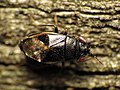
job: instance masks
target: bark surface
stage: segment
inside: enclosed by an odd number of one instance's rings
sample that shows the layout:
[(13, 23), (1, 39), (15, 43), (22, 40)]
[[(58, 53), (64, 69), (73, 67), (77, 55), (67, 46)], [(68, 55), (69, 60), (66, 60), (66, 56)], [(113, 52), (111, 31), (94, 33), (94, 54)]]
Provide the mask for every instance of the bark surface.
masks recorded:
[[(92, 89), (113, 89), (119, 90), (120, 86), (120, 55), (120, 1), (105, 0), (101, 1), (87, 1), (75, 0), (74, 2), (71, 0), (0, 0), (0, 90), (43, 90), (41, 89), (48, 90), (61, 90)], [(66, 61), (65, 66), (63, 69), (60, 64), (48, 65), (39, 63), (32, 60), (27, 60), (24, 54), (20, 50), (18, 46), (19, 41), (23, 38), (29, 33), (34, 32), (53, 31), (55, 27), (43, 26), (37, 26), (33, 25), (31, 21), (29, 16), (33, 17), (37, 21), (42, 24), (54, 24), (54, 16), (57, 15), (58, 19), (58, 24), (59, 32), (63, 32), (67, 29), (68, 35), (74, 36), (81, 35), (85, 37), (88, 42), (92, 44), (91, 50), (98, 58), (104, 65), (102, 65), (92, 58), (89, 61), (76, 64), (67, 62)]]

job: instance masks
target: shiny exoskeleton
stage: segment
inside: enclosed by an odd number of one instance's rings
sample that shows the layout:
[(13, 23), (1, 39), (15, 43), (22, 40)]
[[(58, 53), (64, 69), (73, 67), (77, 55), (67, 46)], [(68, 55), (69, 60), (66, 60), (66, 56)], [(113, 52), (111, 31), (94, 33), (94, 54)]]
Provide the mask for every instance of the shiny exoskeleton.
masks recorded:
[(90, 47), (87, 43), (85, 39), (81, 36), (77, 37), (78, 38), (68, 36), (67, 33), (63, 34), (59, 34), (58, 31), (58, 29), (56, 25), (55, 27), (55, 33), (53, 32), (44, 32), (39, 34), (35, 34), (27, 37), (22, 40), (21, 41), (19, 45), (20, 49), (24, 52), (26, 56), (35, 60), (39, 62), (50, 63), (58, 62), (71, 61), (77, 61), (81, 62), (87, 60), (83, 58), (87, 55), (94, 57), (98, 60), (90, 51)]
[(83, 37), (75, 38), (68, 36), (56, 33), (50, 32), (43, 32), (43, 33), (30, 36), (22, 40), (21, 41), (19, 47), (20, 45), (20, 48), (25, 54), (26, 55), (31, 58), (40, 62), (50, 62), (65, 61), (76, 60), (80, 59), (88, 54), (90, 54), (90, 50), (88, 45), (87, 45), (86, 41)]

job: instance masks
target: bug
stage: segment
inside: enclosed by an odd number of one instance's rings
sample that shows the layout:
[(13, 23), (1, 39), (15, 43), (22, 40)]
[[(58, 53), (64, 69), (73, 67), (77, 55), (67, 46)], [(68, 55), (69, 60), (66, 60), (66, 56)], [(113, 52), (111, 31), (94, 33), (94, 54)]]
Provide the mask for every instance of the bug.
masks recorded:
[[(81, 36), (77, 37), (78, 38), (72, 37), (67, 35), (67, 33), (61, 34), (58, 33), (58, 28), (56, 23), (55, 25), (51, 25), (54, 26), (54, 31), (56, 32), (44, 32), (32, 35), (25, 38), (21, 40), (19, 46), (21, 50), (22, 51), (23, 51), (26, 56), (35, 60), (39, 62), (48, 63), (60, 62), (64, 63), (66, 61), (77, 61), (82, 62), (87, 60), (83, 58), (87, 55), (88, 55), (95, 58), (101, 63), (97, 58), (97, 57), (90, 52), (90, 46), (85, 39)], [(55, 22), (57, 22), (57, 18), (55, 16)], [(47, 24), (46, 26), (48, 26)]]

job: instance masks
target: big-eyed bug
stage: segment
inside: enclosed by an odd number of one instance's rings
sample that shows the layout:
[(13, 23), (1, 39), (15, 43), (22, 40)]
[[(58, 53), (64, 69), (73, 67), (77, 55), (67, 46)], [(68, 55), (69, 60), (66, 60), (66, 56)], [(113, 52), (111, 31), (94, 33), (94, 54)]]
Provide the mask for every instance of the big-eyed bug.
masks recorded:
[(69, 61), (77, 61), (82, 62), (87, 60), (83, 58), (87, 55), (88, 55), (95, 58), (101, 63), (90, 51), (90, 46), (82, 36), (76, 37), (78, 38), (68, 36), (67, 33), (61, 34), (58, 33), (57, 20), (56, 16), (55, 18), (55, 25), (43, 25), (46, 26), (53, 26), (55, 27), (54, 31), (56, 32), (44, 32), (39, 34), (35, 34), (27, 37), (20, 41), (19, 48), (20, 46), (21, 51), (23, 51), (26, 56), (35, 60), (39, 62), (48, 63), (60, 62)]

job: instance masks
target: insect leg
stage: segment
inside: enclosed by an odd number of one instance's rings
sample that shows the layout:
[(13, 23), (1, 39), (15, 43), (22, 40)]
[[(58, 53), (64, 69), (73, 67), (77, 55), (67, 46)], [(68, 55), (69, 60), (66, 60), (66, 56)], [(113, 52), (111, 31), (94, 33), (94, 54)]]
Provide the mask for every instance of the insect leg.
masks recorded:
[[(58, 26), (58, 22), (57, 15), (55, 15), (54, 18), (55, 24), (55, 28), (54, 32), (57, 33), (59, 33)], [(67, 31), (65, 30), (66, 31), (62, 32), (62, 34), (67, 35)]]
[(59, 32), (58, 29), (57, 25), (58, 27), (58, 21), (57, 16), (56, 14), (54, 17), (55, 24), (55, 28), (54, 32), (57, 33)]
[(55, 26), (54, 32), (57, 33), (58, 33), (58, 28)]
[(103, 63), (94, 55), (90, 52), (90, 56), (95, 58), (97, 61), (103, 65)]

